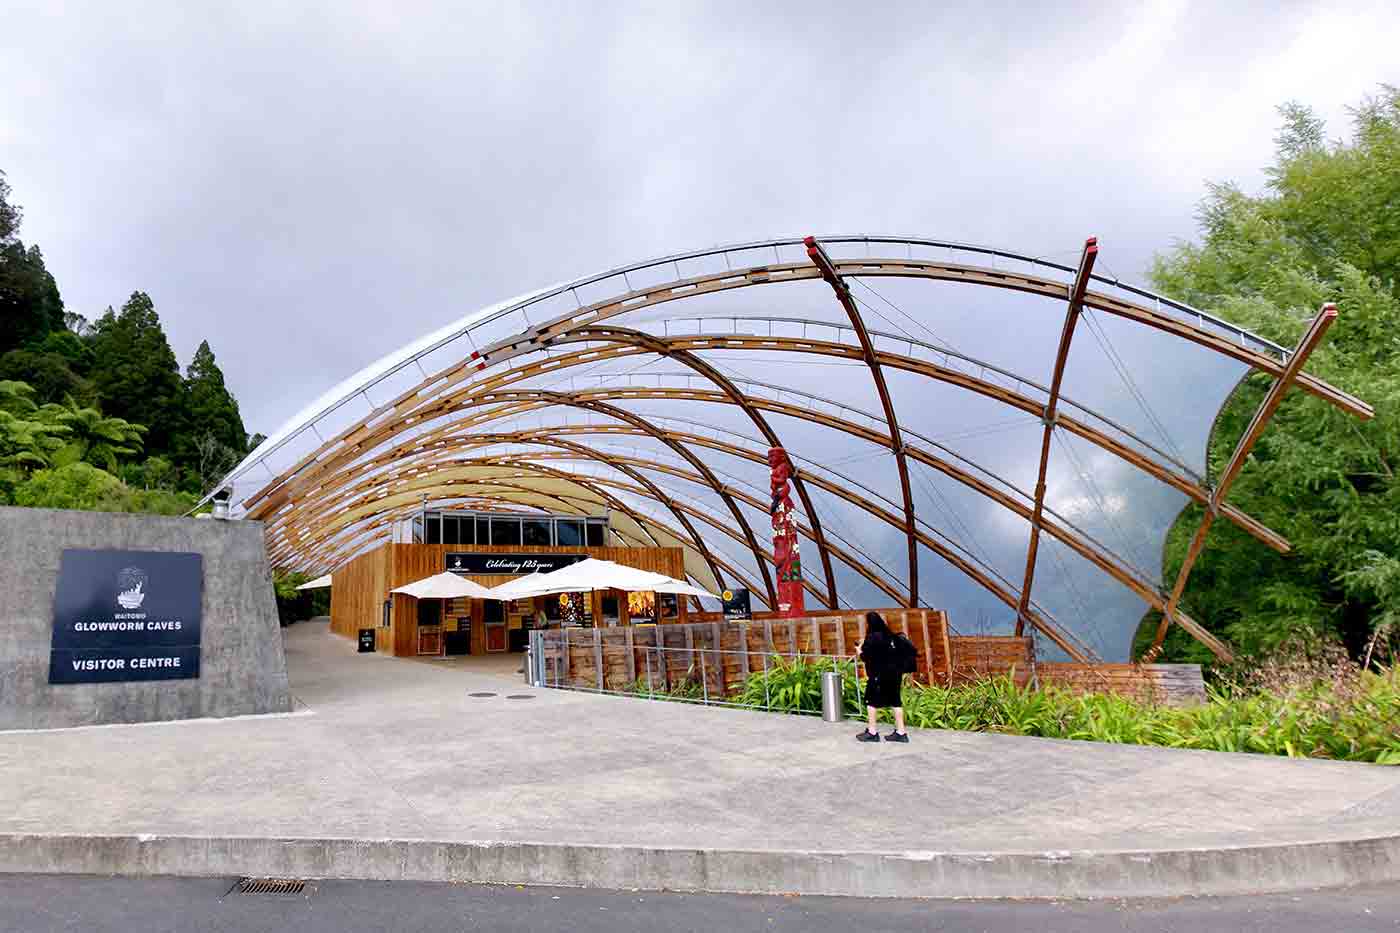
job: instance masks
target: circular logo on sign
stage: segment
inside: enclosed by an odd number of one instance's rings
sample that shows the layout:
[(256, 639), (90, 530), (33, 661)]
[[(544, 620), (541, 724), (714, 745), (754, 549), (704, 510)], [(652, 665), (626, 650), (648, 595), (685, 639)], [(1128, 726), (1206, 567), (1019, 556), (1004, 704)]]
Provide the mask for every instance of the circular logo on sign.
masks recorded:
[(723, 600), (730, 601), (734, 598), (734, 594), (732, 590), (727, 589), (723, 591), (722, 596)]
[(140, 568), (129, 567), (122, 569), (118, 575), (118, 593), (115, 601), (123, 608), (130, 610), (138, 609), (144, 602), (148, 580), (148, 574)]

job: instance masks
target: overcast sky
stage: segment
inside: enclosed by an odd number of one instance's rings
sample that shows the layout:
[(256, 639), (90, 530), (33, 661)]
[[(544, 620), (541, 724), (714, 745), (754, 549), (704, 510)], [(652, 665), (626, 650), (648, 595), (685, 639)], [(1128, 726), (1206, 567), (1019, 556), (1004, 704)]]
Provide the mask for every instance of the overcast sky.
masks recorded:
[(1400, 20), (1393, 3), (1032, 5), (840, 4), (466, 4), (243, 2), (237, 4), (0, 2), (0, 164), (26, 213), (23, 238), (41, 245), (70, 309), (93, 317), (137, 288), (151, 293), (183, 365), (200, 339), (209, 338), (251, 430), (269, 432), (313, 396), (384, 352), (481, 305), (547, 283), (661, 253), (760, 236), (825, 232), (900, 232), (964, 239), (1072, 258), (1087, 234), (1102, 237), (1100, 270), (1139, 280), (1152, 253), (1193, 234), (1193, 209), (1206, 179), (1235, 179), (1256, 188), (1271, 151), (1276, 104), (1292, 97), (1312, 104), (1343, 134), (1345, 108), (1383, 81), (1400, 82)]

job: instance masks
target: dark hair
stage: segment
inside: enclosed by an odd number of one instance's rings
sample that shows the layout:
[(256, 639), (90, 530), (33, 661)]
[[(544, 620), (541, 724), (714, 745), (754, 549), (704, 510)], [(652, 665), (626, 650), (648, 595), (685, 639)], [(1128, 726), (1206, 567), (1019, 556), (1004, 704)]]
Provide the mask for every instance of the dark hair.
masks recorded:
[(890, 631), (885, 621), (879, 613), (872, 611), (866, 613), (865, 619), (866, 623), (866, 631), (867, 635), (878, 633), (878, 634), (889, 635)]

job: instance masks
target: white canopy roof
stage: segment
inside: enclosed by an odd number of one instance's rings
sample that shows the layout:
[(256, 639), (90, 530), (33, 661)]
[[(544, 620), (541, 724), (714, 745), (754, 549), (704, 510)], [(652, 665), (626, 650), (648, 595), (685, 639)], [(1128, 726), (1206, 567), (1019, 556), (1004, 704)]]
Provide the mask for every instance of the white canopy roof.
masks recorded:
[(475, 582), (448, 571), (440, 573), (394, 589), (390, 592), (405, 594), (420, 599), (489, 598), (495, 598), (488, 589)]
[(332, 586), (332, 574), (326, 574), (322, 576), (296, 587), (297, 590), (306, 590), (324, 588), (328, 588)]
[(521, 577), (490, 590), (491, 598), (505, 600), (558, 593), (613, 589), (625, 591), (653, 591), (719, 598), (712, 593), (662, 574), (641, 570), (601, 559), (591, 558), (548, 573), (539, 573)]

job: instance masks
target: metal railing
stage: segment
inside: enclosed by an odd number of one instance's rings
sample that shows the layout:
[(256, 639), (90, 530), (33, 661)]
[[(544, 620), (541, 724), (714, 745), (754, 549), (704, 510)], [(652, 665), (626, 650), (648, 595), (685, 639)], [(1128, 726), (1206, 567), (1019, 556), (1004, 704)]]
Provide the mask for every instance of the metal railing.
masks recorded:
[[(853, 684), (856, 709), (863, 709), (863, 687), (858, 656), (807, 652), (764, 652), (706, 647), (662, 647), (638, 644), (630, 646), (600, 642), (571, 643), (558, 637), (545, 638), (554, 632), (531, 631), (527, 653), (526, 680), (535, 687), (703, 705), (815, 715), (822, 715), (822, 700), (818, 676), (815, 692), (806, 697), (812, 708), (788, 699), (777, 705), (771, 673), (798, 664), (815, 666), (818, 673), (830, 669), (842, 673), (842, 700), (844, 706), (846, 685)], [(593, 654), (586, 673), (574, 669), (569, 659), (570, 649)], [(756, 695), (759, 682), (765, 690), (761, 702)], [(739, 681), (731, 686), (731, 676), (738, 668)], [(610, 667), (627, 670), (621, 678)], [(739, 659), (727, 665), (726, 659)]]

